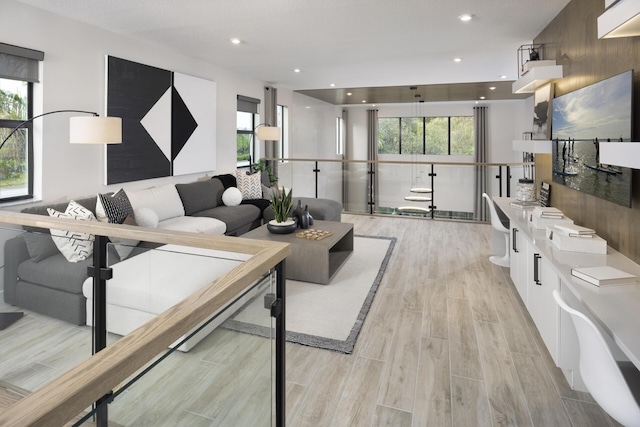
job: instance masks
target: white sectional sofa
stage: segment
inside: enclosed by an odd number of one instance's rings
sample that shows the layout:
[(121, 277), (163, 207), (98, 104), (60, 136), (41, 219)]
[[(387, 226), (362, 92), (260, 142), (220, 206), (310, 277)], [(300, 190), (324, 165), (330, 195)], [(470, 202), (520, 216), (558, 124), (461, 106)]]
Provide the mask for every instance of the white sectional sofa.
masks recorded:
[[(113, 266), (113, 278), (107, 282), (107, 331), (124, 336), (229, 271), (248, 259), (250, 255), (174, 245), (164, 245), (127, 259)], [(188, 351), (230, 316), (233, 310), (227, 310), (223, 307), (211, 316), (218, 316), (187, 342), (177, 348), (182, 351)], [(82, 286), (82, 291), (86, 299), (87, 325), (93, 325), (93, 280), (89, 277)], [(233, 306), (241, 307), (255, 293), (247, 291)], [(171, 347), (179, 343), (185, 337), (181, 337)]]

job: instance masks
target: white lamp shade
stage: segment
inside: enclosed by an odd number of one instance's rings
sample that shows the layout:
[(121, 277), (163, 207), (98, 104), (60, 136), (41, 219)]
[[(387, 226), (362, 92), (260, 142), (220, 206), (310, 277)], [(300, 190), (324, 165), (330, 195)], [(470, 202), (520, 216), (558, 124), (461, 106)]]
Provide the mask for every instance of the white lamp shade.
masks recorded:
[(266, 141), (280, 141), (281, 130), (282, 129), (278, 127), (265, 126), (257, 128), (257, 136), (259, 140)]
[(70, 143), (75, 144), (122, 144), (122, 120), (118, 117), (70, 117)]

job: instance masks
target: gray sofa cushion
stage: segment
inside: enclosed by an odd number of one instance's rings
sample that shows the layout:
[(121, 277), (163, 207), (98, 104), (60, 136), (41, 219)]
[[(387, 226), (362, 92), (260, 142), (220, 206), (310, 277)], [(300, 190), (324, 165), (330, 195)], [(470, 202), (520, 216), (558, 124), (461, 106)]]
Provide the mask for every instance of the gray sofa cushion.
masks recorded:
[(186, 216), (190, 216), (196, 213), (217, 207), (223, 205), (222, 196), (224, 188), (221, 182), (217, 179), (210, 179), (205, 181), (200, 181), (184, 184), (177, 184), (175, 185), (183, 204)]
[[(35, 214), (49, 216), (47, 208), (51, 208), (59, 212), (65, 212), (65, 211), (70, 201), (64, 201), (66, 202), (31, 207), (25, 208), (21, 210), (22, 213)], [(97, 196), (92, 197), (73, 199), (79, 204), (90, 210), (95, 215)], [(32, 231), (44, 233), (49, 233), (49, 229), (45, 229), (25, 226), (23, 228), (28, 231)]]
[(227, 224), (227, 231), (232, 231), (261, 218), (261, 212), (259, 208), (253, 205), (245, 204), (247, 205), (229, 206), (219, 206), (214, 209), (211, 209), (199, 212), (193, 215), (194, 216), (215, 218), (222, 221)]
[(82, 284), (87, 277), (87, 267), (91, 265), (93, 261), (92, 257), (76, 263), (68, 262), (61, 253), (55, 255), (42, 260), (37, 263), (30, 259), (21, 263), (18, 268), (18, 277), (22, 280), (30, 282), (46, 287), (60, 290), (71, 293), (81, 293)]
[(49, 257), (60, 253), (50, 234), (46, 234), (29, 232), (25, 232), (23, 235), (30, 257), (35, 263)]

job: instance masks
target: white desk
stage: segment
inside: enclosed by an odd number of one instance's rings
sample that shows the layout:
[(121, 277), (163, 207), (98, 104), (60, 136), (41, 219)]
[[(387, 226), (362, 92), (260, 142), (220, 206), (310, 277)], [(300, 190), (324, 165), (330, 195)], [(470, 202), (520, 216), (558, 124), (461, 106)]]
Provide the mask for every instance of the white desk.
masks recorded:
[(511, 198), (494, 198), (496, 205), (501, 209), (514, 225), (520, 229), (534, 245), (541, 255), (551, 263), (563, 284), (569, 289), (599, 323), (603, 330), (609, 334), (622, 351), (636, 367), (640, 370), (640, 285), (636, 284), (603, 288), (594, 286), (571, 275), (571, 268), (604, 265), (612, 266), (640, 277), (640, 266), (625, 256), (609, 247), (606, 255), (592, 254), (558, 250), (545, 236), (545, 231), (534, 228), (527, 218), (532, 210), (523, 210), (510, 206)]

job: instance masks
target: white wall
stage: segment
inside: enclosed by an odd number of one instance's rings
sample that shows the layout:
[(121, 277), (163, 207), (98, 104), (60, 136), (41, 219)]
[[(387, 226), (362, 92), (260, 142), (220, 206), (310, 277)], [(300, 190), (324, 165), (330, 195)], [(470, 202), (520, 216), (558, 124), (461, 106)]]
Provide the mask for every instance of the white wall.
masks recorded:
[[(290, 124), (290, 133), (289, 158), (298, 159), (337, 159), (342, 158), (336, 154), (336, 118), (341, 116), (341, 108), (332, 104), (294, 92), (278, 90), (278, 104), (289, 106)], [(293, 189), (294, 196), (315, 196), (315, 162), (289, 162), (279, 165), (279, 184)], [(342, 167), (341, 163), (319, 162), (318, 185), (318, 197), (342, 200)]]
[[(217, 157), (217, 168), (209, 174), (227, 173), (235, 171), (236, 147), (236, 94), (263, 99), (263, 82), (241, 76), (219, 67), (191, 58), (157, 45), (152, 45), (8, 0), (0, 0), (0, 9), (4, 18), (0, 31), (0, 40), (5, 43), (45, 51), (45, 58), (42, 64), (41, 95), (41, 112), (63, 109), (78, 109), (105, 113), (105, 54), (214, 81), (217, 83)], [(189, 182), (204, 174), (162, 178), (109, 186), (103, 185), (104, 167), (104, 147), (68, 144), (68, 116), (63, 113), (36, 120), (35, 131), (42, 133), (41, 143), (36, 148), (39, 163), (42, 167), (42, 185), (37, 194), (47, 203), (121, 188), (142, 188), (169, 182)]]

